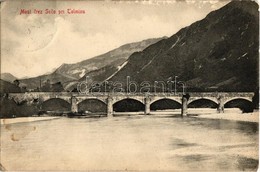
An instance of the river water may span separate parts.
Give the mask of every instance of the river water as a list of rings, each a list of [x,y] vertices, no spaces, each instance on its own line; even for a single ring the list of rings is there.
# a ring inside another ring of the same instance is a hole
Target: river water
[[[45,121],[11,124],[1,126],[1,163],[4,168],[8,170],[114,170],[203,170],[219,170],[223,171],[232,170],[256,170],[258,165],[258,124],[224,120],[202,119],[189,117],[185,118],[155,115],[153,116],[124,116],[109,118],[86,118],[82,119],[74,118],[63,118]]]

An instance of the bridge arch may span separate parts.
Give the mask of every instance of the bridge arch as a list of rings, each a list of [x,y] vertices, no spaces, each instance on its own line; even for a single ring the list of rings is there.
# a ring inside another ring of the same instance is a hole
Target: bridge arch
[[[104,102],[102,103],[107,104],[107,101],[104,99],[96,97],[80,98],[78,96],[77,99],[78,99],[77,104],[79,104],[84,101],[89,100],[96,100],[100,102]]]
[[[137,99],[131,98],[126,98],[119,100],[113,103],[113,110],[116,112],[134,112],[143,111],[145,110],[145,106],[143,102]]]
[[[226,100],[224,106],[226,108],[239,108],[239,109],[243,111],[241,112],[253,112],[254,108],[254,102],[253,104],[252,99],[246,98],[233,98]]]
[[[175,97],[154,97],[156,98],[152,98],[151,102],[150,100],[150,104],[151,104],[157,101],[161,100],[165,100],[166,99],[174,101],[180,104],[182,104],[181,98]]]
[[[136,97],[123,97],[119,96],[121,97],[114,97],[113,100],[114,100],[113,103],[114,104],[123,100],[129,99],[130,100],[134,100],[139,102],[143,104],[144,104],[144,98]]]
[[[41,103],[41,110],[46,111],[70,111],[71,106],[72,105],[65,100],[60,98],[51,98]]]
[[[159,99],[155,101],[154,101],[150,104],[150,108],[152,111],[157,110],[175,109],[180,109],[182,106],[181,102],[177,101],[179,100],[168,98],[162,98],[160,99]]]
[[[83,112],[87,111],[92,113],[96,113],[101,112],[106,113],[107,111],[107,104],[103,101],[99,99],[93,98],[88,98],[90,99],[86,99],[78,103],[78,110],[79,112]]]
[[[234,97],[227,99],[224,101],[224,105],[225,104],[231,101],[236,100],[243,100],[248,101],[252,103],[252,98],[246,97]]]
[[[195,99],[188,102],[188,108],[217,108],[218,106],[218,101],[214,99],[208,98],[197,98],[199,99]]]
[[[188,102],[188,105],[192,103],[193,102],[201,100],[206,100],[216,103],[214,104],[218,104],[219,103],[217,99],[216,98],[206,97],[200,97],[198,98],[190,98]]]

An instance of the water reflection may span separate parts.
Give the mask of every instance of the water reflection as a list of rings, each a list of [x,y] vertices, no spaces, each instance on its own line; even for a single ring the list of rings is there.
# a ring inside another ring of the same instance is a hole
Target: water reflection
[[[189,120],[190,125],[199,125],[210,129],[227,130],[237,130],[240,132],[242,132],[248,134],[254,134],[258,133],[258,123],[249,122],[239,121],[234,121],[219,119],[207,119],[191,118],[187,118],[188,122]]]
[[[122,116],[111,118],[86,118],[82,119],[72,118],[64,118],[48,121],[41,121],[28,123],[12,124],[5,126],[1,126],[1,157],[2,165],[8,170],[119,170],[212,170],[256,170],[258,163],[258,124],[251,123],[221,120],[191,118],[184,118],[153,116]]]

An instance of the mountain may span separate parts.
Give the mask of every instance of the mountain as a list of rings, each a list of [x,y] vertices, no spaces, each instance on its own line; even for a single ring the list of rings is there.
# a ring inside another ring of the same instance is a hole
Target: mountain
[[[81,78],[86,74],[90,72],[98,70],[102,68],[107,67],[107,65],[114,66],[116,67],[125,62],[126,59],[133,53],[137,51],[141,51],[145,48],[152,44],[157,42],[163,38],[157,38],[155,39],[149,39],[138,42],[126,44],[121,46],[120,47],[101,55],[73,64],[64,64],[57,69],[56,72],[71,76],[77,78]]]
[[[32,89],[40,87],[40,82],[43,86],[48,80],[52,83],[61,82],[65,89],[69,89],[77,83],[80,78],[85,78],[85,76],[95,76],[104,80],[118,70],[118,67],[125,62],[132,53],[136,52],[141,51],[147,47],[159,41],[164,38],[156,38],[152,39],[149,39],[138,42],[131,43],[123,45],[117,48],[106,53],[89,59],[73,64],[63,64],[52,73],[32,78],[23,79],[20,81],[28,87],[26,88]]]
[[[254,91],[258,85],[258,58],[259,36],[259,30],[258,4],[252,1],[233,1],[218,10],[211,12],[203,19],[194,23],[189,26],[182,29],[172,36],[162,40],[148,47],[140,52],[136,52],[131,55],[122,69],[115,74],[109,81],[120,82],[126,87],[126,77],[130,76],[132,80],[139,84],[143,81],[148,81],[153,84],[156,81],[166,81],[178,75],[178,81],[184,81],[188,87],[188,91]]]
[[[9,73],[1,73],[0,76],[1,79],[5,81],[12,82],[18,78]]]
[[[0,81],[0,94],[5,93],[17,93],[21,92],[21,88],[14,84],[3,80],[1,78]]]
[[[24,86],[28,89],[35,89],[39,88],[43,86],[48,82],[51,82],[49,83],[54,84],[59,82],[63,83],[70,82],[72,80],[77,80],[77,78],[72,77],[65,75],[62,74],[55,71],[56,72],[54,72],[50,74],[42,75],[37,77],[22,79],[20,81],[21,84],[26,85]]]

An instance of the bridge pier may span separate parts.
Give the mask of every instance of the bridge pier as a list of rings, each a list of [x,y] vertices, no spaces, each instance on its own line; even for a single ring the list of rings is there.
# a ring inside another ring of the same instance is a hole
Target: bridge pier
[[[107,117],[113,117],[113,98],[109,96],[107,100]]]
[[[184,94],[182,98],[182,105],[181,114],[182,118],[183,116],[187,116],[188,102],[188,100],[186,96]]]
[[[150,113],[150,98],[146,97],[145,100],[145,115],[149,115]]]
[[[78,112],[77,100],[75,96],[72,96],[71,99],[71,112],[76,113]]]
[[[218,106],[218,110],[217,108],[218,112],[219,113],[224,113],[224,104],[223,103],[219,103]]]
[[[224,113],[224,103],[223,96],[220,96],[216,99],[218,99],[218,108],[217,109],[218,113]]]

